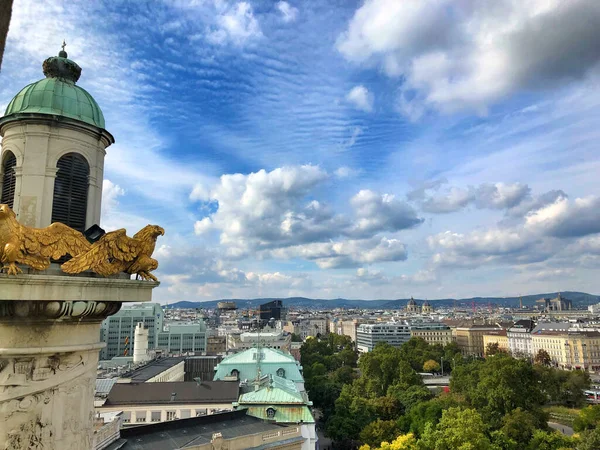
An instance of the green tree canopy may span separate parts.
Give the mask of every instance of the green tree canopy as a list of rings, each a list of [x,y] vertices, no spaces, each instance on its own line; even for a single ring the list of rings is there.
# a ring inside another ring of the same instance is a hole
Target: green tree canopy
[[[439,424],[435,427],[428,423],[420,443],[424,448],[434,450],[492,450],[492,445],[487,434],[487,428],[478,412],[474,409],[465,409],[458,407],[443,411]]]
[[[384,441],[389,442],[393,441],[398,435],[400,431],[395,420],[385,420],[377,419],[364,427],[360,434],[360,440],[366,444],[375,447]]]
[[[431,359],[424,362],[423,367],[423,371],[426,372],[439,372],[440,370],[440,364],[436,361]]]
[[[600,405],[591,405],[582,409],[579,413],[578,417],[575,418],[573,425],[574,431],[581,431],[598,428],[600,424]]]

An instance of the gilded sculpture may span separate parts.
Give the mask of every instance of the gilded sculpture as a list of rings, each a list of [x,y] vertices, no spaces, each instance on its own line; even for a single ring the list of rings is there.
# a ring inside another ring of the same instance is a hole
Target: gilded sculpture
[[[15,275],[23,271],[16,264],[22,264],[40,271],[45,270],[49,267],[51,259],[57,260],[66,255],[77,256],[89,250],[91,246],[83,234],[61,223],[54,223],[48,227],[39,229],[23,226],[17,221],[15,213],[5,204],[0,204],[0,262],[9,275]]]
[[[48,227],[40,229],[26,227],[18,222],[15,214],[7,204],[0,204],[0,262],[9,275],[16,275],[23,272],[17,264],[23,264],[41,272],[49,267],[51,260],[57,260],[69,254],[72,258],[60,266],[64,273],[75,274],[90,270],[105,277],[124,272],[146,280],[158,281],[150,272],[157,269],[159,262],[151,257],[154,252],[157,238],[165,233],[162,227],[154,225],[146,226],[131,238],[126,235],[126,229],[121,229],[104,234],[96,243],[90,244],[83,234],[61,223],[54,223]]]
[[[164,235],[164,228],[154,225],[148,225],[137,233],[131,238],[126,235],[126,229],[121,229],[107,233],[100,238],[88,251],[72,258],[61,266],[62,270],[67,273],[74,274],[89,270],[103,276],[108,276],[123,272],[135,274],[145,280],[158,281],[150,272],[158,268],[158,261],[152,258],[158,236]]]

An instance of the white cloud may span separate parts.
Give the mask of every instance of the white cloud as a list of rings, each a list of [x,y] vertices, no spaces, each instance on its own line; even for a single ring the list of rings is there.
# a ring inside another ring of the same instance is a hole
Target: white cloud
[[[287,23],[295,20],[298,13],[298,9],[292,6],[286,1],[279,1],[276,6],[279,11],[281,12],[282,16],[282,20]]]
[[[412,119],[418,118],[428,107],[443,111],[470,109],[483,113],[489,105],[503,97],[521,89],[539,89],[582,78],[595,68],[600,60],[600,47],[589,44],[600,40],[600,3],[594,0],[574,0],[567,2],[552,0],[496,1],[492,4],[475,2],[459,3],[449,0],[431,0],[427,1],[367,0],[355,13],[346,30],[338,39],[337,48],[347,60],[360,64],[379,65],[391,77],[403,77],[401,107]]]
[[[530,212],[526,217],[525,228],[531,231],[562,238],[583,236],[600,232],[600,197],[596,196],[590,196],[585,198],[576,198],[573,202],[564,197],[560,197],[553,203],[543,207],[539,210]]]
[[[359,85],[354,87],[350,90],[346,96],[346,100],[350,103],[356,108],[365,112],[373,112],[373,102],[374,104],[373,96],[366,87],[362,85]]]
[[[103,216],[111,214],[117,207],[119,203],[118,198],[125,195],[125,190],[118,185],[115,184],[108,179],[104,179],[102,189],[102,214]]]
[[[252,7],[248,2],[239,2],[233,6],[226,8],[217,15],[217,26],[208,33],[207,38],[211,43],[222,45],[231,42],[235,45],[239,46],[244,44],[248,40],[257,38],[262,36],[260,25],[254,15]]]
[[[341,179],[354,177],[354,176],[358,175],[359,171],[346,166],[342,166],[335,170],[334,174],[336,177]]]

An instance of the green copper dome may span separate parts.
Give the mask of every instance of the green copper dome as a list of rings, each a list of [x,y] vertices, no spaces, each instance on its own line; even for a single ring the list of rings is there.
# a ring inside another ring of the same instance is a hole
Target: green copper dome
[[[88,92],[75,84],[81,74],[81,68],[73,61],[67,58],[67,53],[63,49],[57,57],[50,57],[44,61],[43,67],[46,78],[24,87],[11,101],[8,105],[3,119],[10,115],[27,113],[44,114],[66,117],[84,122],[102,129],[105,128],[104,116],[98,104]]]

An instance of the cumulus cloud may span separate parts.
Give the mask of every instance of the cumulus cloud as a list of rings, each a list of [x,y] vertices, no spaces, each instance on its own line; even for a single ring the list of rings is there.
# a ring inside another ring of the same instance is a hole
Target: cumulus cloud
[[[413,207],[407,203],[398,199],[394,195],[386,194],[379,194],[370,190],[360,190],[351,200],[351,204],[355,211],[355,214],[358,220],[353,228],[353,232],[360,235],[376,233],[382,231],[394,231],[413,227],[422,223],[423,219],[417,217],[417,214]]]
[[[407,198],[419,202],[424,211],[434,213],[451,213],[462,209],[471,204],[481,209],[490,209],[503,210],[514,208],[530,196],[531,189],[525,184],[517,183],[508,184],[504,183],[484,183],[476,187],[471,186],[466,188],[451,186],[447,188],[442,188],[446,181],[442,180],[437,182],[430,183],[409,193]],[[539,201],[530,203],[530,208],[534,207]]]
[[[539,232],[547,235],[561,238],[570,237],[578,237],[600,232],[600,197],[596,196],[591,196],[583,198],[576,198],[573,202],[564,197],[559,197],[555,202],[544,207],[536,211],[530,212],[526,217],[525,228],[534,232]]]
[[[107,215],[113,212],[117,207],[119,203],[118,198],[125,195],[125,190],[118,185],[107,179],[104,179],[102,189],[102,215]]]
[[[243,44],[248,40],[262,36],[260,25],[254,15],[252,7],[248,2],[239,2],[233,6],[226,7],[217,14],[216,26],[209,30],[207,37],[208,41],[212,43],[222,45],[229,42],[239,46]]]
[[[286,1],[279,1],[276,6],[279,11],[282,15],[282,20],[287,23],[295,20],[298,13],[298,9],[292,6]]]
[[[573,0],[568,2],[537,0],[522,1],[500,0],[492,4],[473,2],[459,3],[449,0],[432,0],[426,1],[368,0],[356,11],[347,28],[338,38],[337,48],[347,60],[360,64],[381,66],[390,77],[403,77],[400,105],[407,115],[416,118],[429,108],[445,111],[468,109],[484,112],[488,106],[503,97],[521,89],[535,89],[552,87],[558,84],[585,77],[597,66],[600,59],[600,47],[592,44],[600,40],[600,3],[594,0]]]
[[[246,175],[239,174],[223,175],[217,184],[211,188],[199,184],[192,192],[190,198],[196,201],[211,202],[217,206],[216,210],[195,223],[195,234],[203,235],[216,230],[228,258],[242,258],[252,253],[260,257],[283,258],[302,258],[313,261],[321,268],[346,267],[379,261],[396,261],[406,259],[406,248],[399,240],[377,235],[384,232],[395,232],[417,226],[422,222],[413,207],[389,194],[383,194],[368,190],[359,191],[350,201],[351,215],[338,213],[325,203],[313,198],[331,176],[318,166],[306,165],[280,168],[268,172],[264,170]]]
[[[374,104],[373,96],[366,87],[362,85],[359,85],[354,87],[350,90],[346,96],[346,100],[356,108],[365,112],[373,112],[373,102]]]

